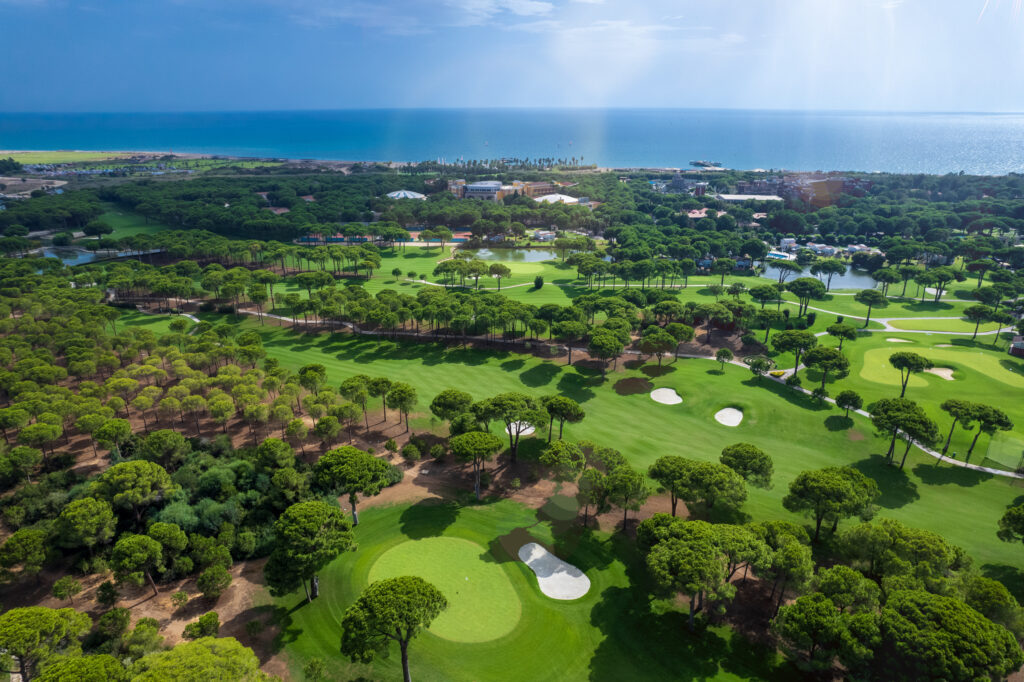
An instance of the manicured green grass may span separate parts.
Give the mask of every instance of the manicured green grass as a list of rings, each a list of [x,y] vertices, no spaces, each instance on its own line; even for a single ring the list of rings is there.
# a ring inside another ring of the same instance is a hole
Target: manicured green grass
[[[972,456],[975,463],[1016,467],[1022,451],[1017,447],[1024,424],[1024,403],[1018,397],[1024,385],[1024,362],[1009,356],[1003,348],[993,350],[988,340],[982,343],[948,337],[881,332],[844,344],[844,351],[851,360],[851,375],[830,385],[832,394],[849,387],[861,394],[867,403],[899,395],[899,373],[887,362],[890,354],[901,351],[915,352],[931,359],[936,367],[948,367],[954,370],[952,382],[927,372],[911,377],[906,397],[919,403],[939,426],[941,434],[945,439],[951,419],[939,407],[944,400],[955,398],[994,405],[1005,411],[1017,425],[1013,432],[999,432],[992,438],[982,435]],[[954,433],[949,452],[959,452],[961,460],[974,436],[974,431],[966,431],[958,427]],[[889,343],[887,338],[904,338],[914,343]],[[983,462],[986,449],[990,450],[992,462]],[[832,340],[822,342],[834,346]]]
[[[507,576],[492,558],[487,558],[488,549],[467,539],[448,537],[431,537],[401,543],[382,553],[371,568],[367,579],[369,583],[398,576],[417,575],[439,588],[449,602],[448,608],[431,625],[430,632],[445,639],[461,642],[485,642],[507,635],[520,620],[521,606],[519,598]],[[481,608],[481,604],[488,604],[486,609]]]
[[[963,318],[953,318],[951,319],[927,319],[905,320],[890,320],[890,326],[900,329],[909,330],[932,331],[961,332],[969,338],[973,333],[975,328],[975,323]],[[994,323],[984,323],[980,327],[978,332],[995,331],[999,326]]]
[[[28,151],[26,152],[0,152],[0,156],[4,158],[11,157],[16,161],[25,164],[46,164],[69,163],[104,160],[116,158],[126,158],[128,154],[113,152],[71,151]]]
[[[179,316],[174,315],[158,315],[146,314],[133,310],[129,310],[121,309],[121,314],[116,323],[119,332],[124,327],[140,327],[149,329],[159,336],[170,332],[170,323]],[[183,318],[188,324],[189,329],[195,324],[187,318]]]
[[[110,225],[115,230],[106,237],[118,239],[139,234],[151,234],[170,229],[167,225],[153,220],[148,221],[142,216],[127,210],[115,204],[107,203],[103,205],[105,212],[97,219]]]
[[[459,387],[478,399],[506,391],[519,391],[538,396],[559,392],[580,402],[588,414],[581,424],[566,426],[566,438],[591,440],[621,450],[634,465],[645,470],[656,458],[670,453],[714,462],[724,446],[745,440],[762,448],[774,458],[776,473],[772,490],[751,489],[743,511],[755,519],[775,518],[801,520],[783,509],[780,501],[794,477],[803,470],[848,464],[874,477],[882,488],[881,514],[939,532],[971,553],[980,564],[1007,567],[1019,564],[1020,548],[998,541],[995,534],[998,518],[1021,492],[1006,479],[940,465],[932,458],[913,449],[903,471],[885,465],[881,457],[888,442],[874,436],[869,421],[856,415],[848,423],[839,410],[818,404],[766,379],[756,380],[744,368],[728,365],[721,374],[717,364],[706,360],[667,361],[660,373],[653,364],[623,369],[624,362],[603,381],[597,370],[500,351],[481,351],[345,335],[304,335],[246,320],[240,326],[260,330],[267,352],[292,371],[307,363],[323,363],[333,385],[354,374],[379,375],[414,385],[420,401],[411,421],[413,430],[444,432],[425,407],[444,388]],[[964,379],[951,382],[929,374],[927,389],[910,389],[908,397],[920,401],[942,428],[949,422],[937,405],[951,396],[1003,405],[1019,423],[1024,423],[1021,408],[993,398],[992,379],[968,367],[966,360],[962,365]],[[858,375],[863,353],[873,348],[912,349],[912,344],[888,344],[883,332],[843,346],[853,362],[852,376],[828,385],[832,394],[849,387],[863,394],[867,402],[899,394],[891,384],[873,382]],[[739,406],[745,415],[741,426],[731,429],[714,422],[713,414],[725,406]],[[651,401],[649,391],[661,387],[672,387],[684,398],[681,405],[665,406]],[[544,444],[543,433],[521,444],[523,457],[536,457]],[[953,446],[961,452],[972,435],[959,429]],[[988,436],[981,436],[979,452],[988,446]],[[814,381],[814,372],[803,371],[807,382]],[[999,383],[1001,392],[1011,388]]]
[[[303,665],[314,656],[323,659],[336,679],[400,680],[401,671],[397,648],[371,665],[352,664],[338,652],[343,613],[372,579],[379,563],[398,547],[427,538],[451,539],[478,547],[475,557],[459,556],[451,564],[444,555],[432,555],[440,564],[436,573],[452,572],[456,582],[464,577],[467,563],[474,560],[501,572],[521,602],[521,617],[512,630],[497,638],[473,643],[452,641],[429,631],[421,633],[410,647],[411,676],[418,681],[481,680],[597,680],[601,681],[705,679],[740,680],[797,680],[800,675],[772,652],[725,628],[706,628],[694,634],[687,633],[685,615],[675,605],[650,598],[651,586],[630,539],[588,531],[550,519],[543,510],[534,510],[509,501],[469,507],[432,503],[366,509],[355,532],[359,550],[339,557],[320,573],[321,597],[308,605],[299,593],[275,601],[282,631],[277,644],[283,647],[291,670],[299,679]],[[520,545],[536,540],[588,574],[592,589],[582,599],[566,602],[549,599],[539,592],[533,572],[514,556]],[[486,621],[501,594],[480,593],[462,614],[471,624]],[[424,570],[422,566],[408,566],[416,574]]]

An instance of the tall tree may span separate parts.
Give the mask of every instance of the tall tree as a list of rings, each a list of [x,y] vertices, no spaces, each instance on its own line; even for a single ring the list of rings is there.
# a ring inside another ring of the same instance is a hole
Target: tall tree
[[[548,443],[552,440],[553,423],[556,418],[559,422],[559,440],[562,439],[564,426],[566,422],[575,424],[581,422],[585,416],[585,412],[580,404],[571,398],[561,395],[543,396],[540,401],[549,414],[549,424]]]
[[[75,655],[81,651],[80,639],[88,632],[92,625],[91,618],[70,608],[54,609],[36,606],[11,609],[0,616],[0,648],[16,662],[23,682],[30,682],[38,675],[40,663],[57,654]]]
[[[486,416],[490,419],[495,419],[504,423],[509,442],[510,454],[512,462],[516,461],[520,437],[528,430],[542,428],[543,422],[548,420],[549,416],[541,401],[521,393],[511,392],[500,394],[486,401]]]
[[[492,434],[480,431],[472,431],[452,437],[449,441],[449,446],[456,458],[462,461],[472,462],[474,475],[474,492],[477,500],[480,501],[480,475],[483,464],[494,456],[501,448],[501,440]]]
[[[158,541],[148,536],[143,535],[125,534],[115,543],[111,556],[111,565],[118,580],[125,580],[140,585],[148,581],[156,597],[159,593],[153,575],[154,571],[164,571],[164,559],[162,546]]]
[[[911,376],[933,367],[933,363],[928,359],[916,353],[903,351],[894,353],[889,356],[889,364],[901,372],[901,390],[900,399],[905,396],[906,389]]]
[[[966,455],[965,462],[969,460],[982,432],[992,437],[998,431],[1008,431],[1013,429],[1014,424],[1002,410],[993,406],[982,404],[974,404],[973,419],[978,423],[978,429],[973,439]]]
[[[438,589],[421,578],[413,576],[404,576],[378,581],[370,585],[345,613],[342,620],[341,652],[355,660],[368,664],[377,656],[386,655],[388,647],[394,642],[399,646],[405,682],[411,682],[408,654],[409,643],[422,631],[427,628],[448,605],[447,599]]]
[[[321,568],[353,545],[353,537],[350,525],[339,509],[321,501],[308,501],[295,504],[286,509],[274,525],[275,541],[274,548],[264,568],[265,581],[273,593],[279,595],[291,592],[301,583],[306,593],[307,601],[311,601],[309,582]]]
[[[644,475],[628,465],[624,464],[615,468],[606,475],[606,489],[608,500],[613,504],[623,510],[623,524],[625,524],[629,510],[638,510],[646,500],[650,492]]]
[[[671,515],[676,516],[677,507],[686,477],[692,464],[692,460],[672,455],[664,455],[656,460],[648,469],[648,476],[658,483],[659,487],[670,495]]]
[[[772,344],[776,351],[781,353],[792,352],[795,357],[793,373],[795,377],[800,365],[801,355],[805,352],[818,345],[818,340],[812,332],[801,330],[786,330],[775,335],[772,340]]]
[[[867,328],[871,317],[871,311],[875,308],[888,306],[888,300],[883,293],[875,289],[864,289],[855,294],[854,299],[863,305],[867,306],[867,315],[865,319],[864,328]]]
[[[771,480],[773,473],[773,463],[771,458],[759,448],[749,443],[737,443],[726,447],[722,450],[720,458],[721,463],[737,472],[746,482],[759,488],[767,489],[771,488]]]
[[[114,507],[130,510],[133,514],[137,524],[141,524],[143,512],[150,506],[162,500],[180,488],[172,482],[166,470],[158,464],[142,460],[135,460],[115,464],[97,477],[90,486],[90,493],[98,498],[108,500]]]
[[[325,452],[313,466],[313,479],[319,489],[330,494],[347,495],[352,509],[353,526],[359,525],[357,506],[358,496],[368,497],[377,495],[390,482],[389,478],[391,467],[388,463],[367,452],[351,446],[346,446]]]

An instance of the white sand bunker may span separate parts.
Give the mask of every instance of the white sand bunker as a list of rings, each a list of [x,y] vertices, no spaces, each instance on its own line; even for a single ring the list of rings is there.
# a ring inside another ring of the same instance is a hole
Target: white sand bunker
[[[941,377],[944,379],[951,381],[953,380],[953,369],[949,368],[931,368],[924,371]]]
[[[531,435],[535,432],[535,428],[531,425],[520,422],[513,422],[510,426],[506,427],[506,432],[511,435],[518,432],[520,436],[527,436]]]
[[[577,599],[587,594],[590,588],[589,578],[576,567],[561,560],[537,543],[527,543],[519,549],[518,556],[536,575],[541,592],[552,599],[565,600]]]
[[[678,404],[683,402],[682,399],[674,389],[668,388],[660,388],[652,391],[650,394],[651,399],[658,403],[670,405]]]
[[[939,348],[952,348],[955,346],[952,344],[938,344],[934,347]]]
[[[887,338],[886,340],[887,342],[896,343],[912,343],[914,342],[906,339],[894,338]]]
[[[728,407],[717,412],[714,416],[715,420],[721,424],[732,427],[738,426],[743,421],[743,412],[737,408]]]

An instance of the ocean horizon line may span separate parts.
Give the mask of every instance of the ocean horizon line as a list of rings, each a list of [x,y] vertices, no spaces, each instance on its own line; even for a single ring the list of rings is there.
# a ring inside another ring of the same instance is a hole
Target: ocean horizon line
[[[896,116],[905,115],[940,116],[1024,116],[1024,111],[926,110],[904,109],[851,109],[847,108],[825,109],[736,107],[580,106],[567,106],[497,105],[493,106],[412,106],[260,109],[228,109],[96,110],[58,111],[50,110],[0,111],[0,117],[15,116],[41,116],[134,115],[283,114],[310,113],[329,113],[395,111],[437,111],[441,112],[514,111],[542,112],[546,111],[589,112],[611,111],[624,112],[720,112],[757,113]]]

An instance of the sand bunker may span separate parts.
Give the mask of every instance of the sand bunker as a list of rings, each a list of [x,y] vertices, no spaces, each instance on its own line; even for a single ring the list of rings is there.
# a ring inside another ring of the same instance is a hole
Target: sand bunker
[[[662,404],[672,405],[684,402],[674,389],[668,388],[660,388],[652,391],[650,394],[651,399]]]
[[[536,575],[541,592],[552,599],[569,600],[577,599],[587,594],[590,588],[589,578],[576,567],[561,560],[537,543],[527,543],[519,549],[518,556]]]
[[[906,339],[892,338],[887,338],[886,340],[887,342],[898,343],[914,343],[911,341]]]
[[[956,347],[952,344],[938,344],[934,347],[939,348],[951,348]]]
[[[742,422],[743,416],[743,412],[735,408],[729,407],[718,411],[714,416],[715,420],[721,424],[732,427],[738,426]]]
[[[525,424],[525,425],[520,422],[513,422],[511,426],[506,428],[506,432],[512,435],[517,430],[520,436],[526,436],[531,435],[535,432],[535,428],[531,425]]]
[[[951,381],[953,380],[953,369],[949,368],[932,368],[925,370],[928,373],[936,375],[941,377],[944,379]]]

